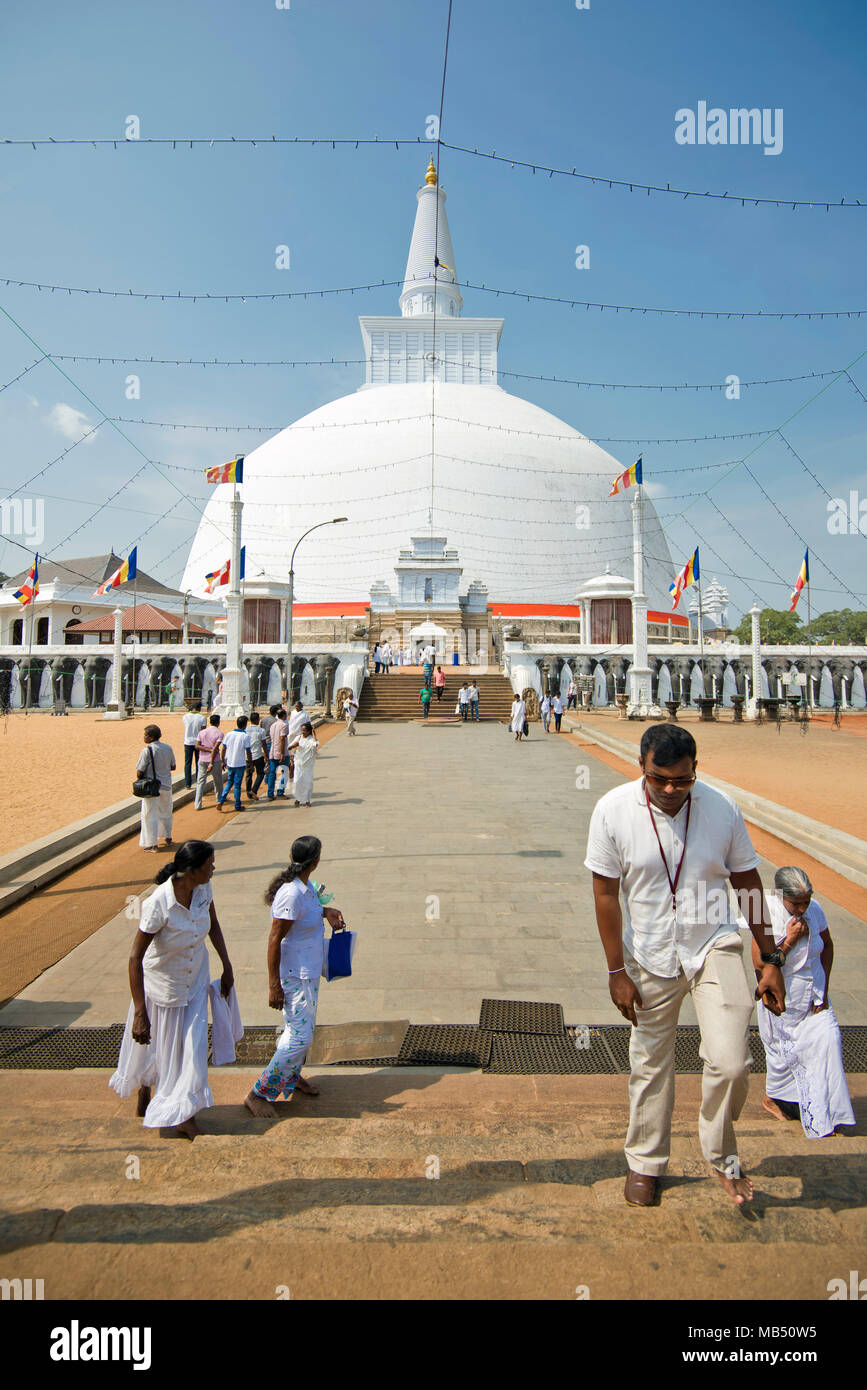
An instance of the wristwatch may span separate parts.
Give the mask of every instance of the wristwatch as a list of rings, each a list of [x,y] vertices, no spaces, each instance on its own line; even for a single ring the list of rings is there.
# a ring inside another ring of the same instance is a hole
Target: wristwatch
[[[771,953],[761,953],[761,959],[763,964],[771,963],[781,969],[785,961],[785,956],[780,949],[776,949]]]

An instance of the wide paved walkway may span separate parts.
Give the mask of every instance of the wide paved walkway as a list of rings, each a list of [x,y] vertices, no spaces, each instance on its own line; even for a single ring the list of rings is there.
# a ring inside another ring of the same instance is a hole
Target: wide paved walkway
[[[217,846],[216,903],[234,963],[245,1024],[277,1023],[278,1015],[267,1007],[265,951],[270,916],[261,896],[271,877],[287,862],[293,837],[315,832],[325,846],[319,874],[359,936],[354,977],[322,987],[318,1019],[323,1023],[404,1018],[414,1022],[475,1023],[483,996],[561,1002],[569,1023],[619,1023],[608,995],[605,963],[596,932],[590,878],[582,866],[589,816],[598,797],[622,780],[618,773],[566,739],[533,732],[520,746],[497,724],[427,726],[421,723],[368,723],[353,740],[342,734],[324,746],[318,762],[313,809],[294,808],[289,802],[259,802],[242,815],[227,816],[212,839]],[[133,923],[121,913],[41,977],[0,1013],[1,1025],[101,1025],[124,1021],[129,1003],[126,962]],[[828,905],[836,946],[832,996],[840,1023],[862,1023],[867,1017],[867,947],[858,918]],[[770,885],[773,868],[763,861],[762,878]],[[696,1022],[688,1001],[680,1021]]]

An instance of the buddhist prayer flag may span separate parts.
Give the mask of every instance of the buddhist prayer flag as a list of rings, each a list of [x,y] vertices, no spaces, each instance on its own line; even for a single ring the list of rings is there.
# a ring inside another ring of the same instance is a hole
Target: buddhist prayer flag
[[[134,547],[126,561],[106,580],[98,587],[93,596],[101,596],[113,589],[135,578],[137,571],[137,547]]]
[[[207,593],[212,593],[215,589],[224,585],[228,584],[230,572],[230,560],[227,560],[221,568],[207,574],[205,578],[205,587]]]
[[[789,612],[794,612],[798,602],[802,590],[809,581],[808,556],[809,552],[806,550],[798,576],[796,580],[795,587],[790,596],[791,604]]]
[[[672,609],[676,608],[683,590],[698,581],[700,577],[699,562],[699,550],[697,547],[690,559],[676,577],[674,583],[668,587],[672,598]]]
[[[227,560],[222,567],[206,575],[205,580],[206,592],[211,593],[216,589],[229,583],[231,568],[231,560]],[[240,553],[240,581],[245,578],[245,555],[246,547],[242,547]]]
[[[39,592],[38,571],[38,552],[34,558],[33,564],[21,588],[16,591],[13,596],[22,606],[26,606],[32,602]]]
[[[620,491],[633,486],[642,484],[642,456],[639,457],[636,462],[613,481],[609,497],[613,496]]]
[[[234,483],[241,483],[243,479],[243,470],[244,456],[241,456],[223,465],[212,467],[206,470],[206,480],[211,484]]]

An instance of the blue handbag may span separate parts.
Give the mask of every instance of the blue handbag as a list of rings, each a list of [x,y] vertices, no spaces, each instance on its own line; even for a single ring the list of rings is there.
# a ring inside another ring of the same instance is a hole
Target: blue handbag
[[[333,930],[328,943],[326,959],[325,977],[327,981],[350,977],[352,973],[352,961],[357,933],[345,928]]]

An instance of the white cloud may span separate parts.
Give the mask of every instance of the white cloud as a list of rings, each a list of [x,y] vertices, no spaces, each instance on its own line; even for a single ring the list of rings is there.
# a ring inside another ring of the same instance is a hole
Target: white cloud
[[[48,414],[47,421],[52,428],[66,438],[75,441],[81,440],[88,430],[92,428],[91,423],[84,413],[64,403],[57,403]],[[92,443],[96,437],[95,433],[89,436],[87,442]]]

